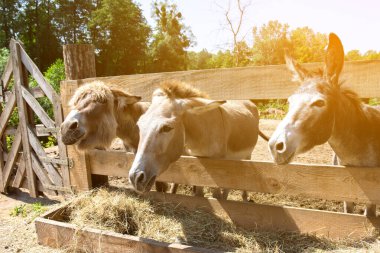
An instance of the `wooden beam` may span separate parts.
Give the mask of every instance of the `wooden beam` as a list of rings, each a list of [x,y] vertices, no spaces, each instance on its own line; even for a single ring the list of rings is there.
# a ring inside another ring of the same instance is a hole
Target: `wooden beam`
[[[94,252],[118,252],[141,253],[149,252],[150,253],[181,253],[185,252],[204,253],[216,253],[221,251],[210,250],[184,245],[174,243],[172,244],[160,242],[154,240],[128,235],[124,235],[109,231],[89,228],[79,228],[75,225],[53,220],[50,216],[48,219],[44,218],[38,218],[35,220],[38,243],[42,245],[57,248],[74,249],[75,251]]]
[[[64,116],[63,117],[62,103],[59,97],[58,96],[54,98],[53,107],[55,118],[55,123],[57,127],[60,127],[63,122]],[[60,159],[68,159],[67,149],[63,142],[62,141],[61,135],[61,131],[57,131],[56,134],[58,146],[58,150]],[[63,186],[67,187],[71,187],[71,183],[70,176],[69,166],[63,165],[61,167],[63,183]]]
[[[223,160],[204,158],[182,157],[159,176],[157,180],[189,185],[206,186],[268,193],[292,195],[331,200],[337,200],[380,204],[380,168],[375,168],[310,165],[299,164],[277,165],[270,162],[263,162],[247,160],[243,161],[235,160]],[[95,150],[88,153],[91,170],[93,174],[127,177],[134,158],[133,154],[117,151],[105,151]]]
[[[22,94],[21,86],[27,87],[28,83],[24,83],[24,76],[23,69],[20,52],[21,48],[20,44],[16,41],[12,39],[10,48],[11,48],[13,72],[14,79],[15,85],[15,92],[16,96],[19,115],[19,121],[22,138],[23,152],[28,180],[30,196],[34,198],[38,196],[38,192],[36,184],[36,180],[35,175],[33,171],[31,157],[31,149],[29,145],[28,138],[27,128],[29,127],[29,122],[28,109],[24,100]]]
[[[285,65],[272,65],[270,66],[260,66],[237,68],[200,70],[132,75],[96,78],[92,78],[74,81],[64,81],[63,85],[68,89],[66,93],[61,96],[67,96],[66,100],[71,97],[75,88],[87,82],[97,80],[103,81],[110,86],[118,88],[143,97],[143,101],[150,101],[152,93],[160,81],[171,79],[176,79],[187,82],[207,93],[213,99],[286,99],[293,93],[299,84],[291,81],[291,75]],[[340,80],[346,80],[344,86],[352,89],[364,98],[380,97],[380,60],[374,60],[370,61],[358,61],[346,62]],[[317,69],[323,67],[322,63],[310,63],[301,65],[308,69]]]
[[[4,191],[6,191],[11,178],[12,170],[18,157],[21,146],[22,136],[21,130],[21,126],[19,126],[15,135],[11,149],[9,152],[6,164],[5,164],[3,172],[3,181]]]
[[[8,59],[7,63],[3,72],[1,79],[3,86],[3,90],[6,90],[11,79],[12,73],[12,55],[10,55]]]
[[[45,185],[50,185],[52,184],[47,172],[45,171],[43,167],[40,163],[38,159],[35,154],[32,153],[32,163],[33,169],[37,176],[37,177],[42,184]],[[46,191],[46,193],[53,195],[55,194],[54,191],[48,190],[50,189],[45,189]]]
[[[39,85],[39,86],[43,91],[50,101],[53,101],[53,97],[57,95],[55,91],[52,87],[47,81],[43,75],[35,64],[30,58],[22,47],[20,45],[20,52],[21,60],[24,65],[29,72]]]
[[[21,87],[22,95],[25,100],[44,125],[49,128],[55,128],[55,124],[54,123],[47,114],[42,107],[29,91],[24,87]]]
[[[26,171],[25,164],[23,159],[20,159],[20,162],[15,176],[14,180],[12,184],[12,187],[16,188],[20,188],[22,184],[26,174]]]
[[[240,227],[250,230],[256,229],[258,230],[273,231],[277,232],[284,231],[301,233],[327,237],[333,239],[361,239],[371,236],[371,233],[380,228],[380,218],[368,218],[362,215],[352,214],[346,214],[335,212],[299,208],[275,206],[233,201],[210,199],[199,197],[151,192],[147,196],[157,201],[177,204],[192,210],[197,210],[202,209],[209,212],[218,214],[228,218],[235,224]]]
[[[28,132],[30,144],[37,155],[41,157],[47,157],[47,155],[43,148],[42,148],[38,139],[35,135],[33,131],[30,129],[28,129]],[[54,184],[58,186],[62,186],[63,184],[61,176],[52,164],[48,163],[42,162],[43,165],[49,175],[50,178]]]
[[[3,136],[5,129],[14,109],[16,105],[16,97],[14,91],[10,97],[9,95],[9,99],[8,101],[5,105],[3,112],[1,113],[0,120],[0,136]]]

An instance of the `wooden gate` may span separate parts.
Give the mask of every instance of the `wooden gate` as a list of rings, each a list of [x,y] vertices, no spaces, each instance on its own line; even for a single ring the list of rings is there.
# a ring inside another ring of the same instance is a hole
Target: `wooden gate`
[[[63,117],[61,103],[59,96],[47,81],[34,63],[27,54],[19,41],[12,40],[10,44],[10,56],[0,81],[1,89],[0,97],[2,104],[0,108],[0,136],[1,140],[0,151],[0,192],[6,192],[8,187],[25,188],[29,189],[31,197],[37,197],[39,192],[45,192],[51,194],[56,194],[59,192],[71,191],[69,173],[70,164],[65,146],[61,141],[59,127],[62,123]],[[58,156],[48,156],[42,146],[38,136],[54,136],[58,143]],[[54,120],[51,119],[37,100],[42,97],[46,97],[53,104]],[[16,113],[17,109],[19,121],[16,127],[10,127],[9,121],[12,115]],[[36,87],[29,87],[29,77],[33,77],[39,86]],[[42,124],[37,126],[35,123],[37,117]],[[13,141],[10,146],[11,139]]]

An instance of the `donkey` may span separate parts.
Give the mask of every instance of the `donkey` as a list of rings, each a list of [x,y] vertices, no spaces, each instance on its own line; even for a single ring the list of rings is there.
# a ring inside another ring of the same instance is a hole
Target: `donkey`
[[[131,95],[117,89],[111,88],[99,81],[95,81],[86,84],[78,88],[71,99],[69,103],[71,110],[62,124],[61,129],[62,140],[65,145],[76,145],[79,150],[104,149],[108,148],[116,137],[122,139],[125,149],[132,152],[136,153],[139,141],[139,130],[136,124],[141,115],[145,113],[151,103],[139,102],[142,97]],[[166,191],[168,186],[164,183],[157,182],[156,187],[158,191]]]
[[[324,71],[313,73],[306,70],[299,65],[290,57],[286,55],[286,62],[288,67],[293,74],[294,79],[301,84],[298,90],[288,98],[289,111],[284,119],[279,125],[271,137],[269,143],[269,148],[276,164],[289,164],[296,155],[306,152],[315,146],[328,142],[336,154],[341,165],[350,166],[362,166],[371,167],[380,166],[380,107],[369,106],[361,102],[357,94],[343,86],[339,79],[344,61],[344,53],[343,46],[338,36],[332,33],[329,36],[329,43],[326,54]],[[367,205],[365,215],[376,215],[376,205]],[[352,211],[353,203],[345,203],[345,212]]]
[[[193,87],[177,81],[165,81],[153,92],[152,104],[144,115],[138,120],[137,124],[140,130],[140,141],[136,155],[129,174],[130,181],[137,192],[149,192],[157,176],[164,171],[183,154],[201,157],[236,159],[249,159],[258,139],[259,130],[258,126],[259,120],[258,110],[252,101],[217,101],[208,99],[206,95]],[[218,188],[212,195],[217,198],[226,198],[229,190],[224,190],[222,194]],[[203,195],[203,188],[197,188],[196,195]],[[244,192],[242,198],[246,201],[248,195]]]

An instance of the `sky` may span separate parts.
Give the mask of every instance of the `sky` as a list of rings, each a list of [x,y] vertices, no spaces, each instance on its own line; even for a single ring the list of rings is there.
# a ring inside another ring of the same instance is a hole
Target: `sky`
[[[241,31],[241,35],[251,46],[253,42],[252,29],[255,26],[259,27],[271,20],[277,20],[283,23],[287,23],[291,29],[307,26],[311,28],[316,32],[327,33],[334,32],[340,37],[345,48],[346,52],[354,49],[358,49],[363,53],[370,49],[380,51],[380,0],[374,0],[292,0],[241,0],[242,5],[250,2],[245,15]],[[215,52],[232,48],[232,33],[228,30],[224,12],[228,7],[230,1],[231,3],[231,13],[236,25],[237,21],[237,12],[234,3],[237,0],[169,0],[169,2],[174,3],[178,6],[178,10],[182,12],[185,24],[190,27],[195,37],[196,43],[190,50],[199,51],[206,48],[209,52]],[[136,0],[140,5],[149,24],[154,25],[154,21],[151,17],[152,9],[152,1],[148,0]]]

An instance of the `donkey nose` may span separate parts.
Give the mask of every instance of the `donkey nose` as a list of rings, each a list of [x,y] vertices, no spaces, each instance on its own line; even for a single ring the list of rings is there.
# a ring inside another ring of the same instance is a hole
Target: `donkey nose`
[[[136,186],[141,185],[143,185],[145,181],[145,174],[142,170],[140,173],[139,171],[136,175],[135,180],[135,184]]]
[[[282,153],[286,150],[286,146],[284,142],[282,141],[278,142],[277,142],[275,146],[275,148],[278,153]]]
[[[71,130],[74,130],[78,128],[79,126],[79,124],[77,120],[70,122],[70,125],[67,127]]]

